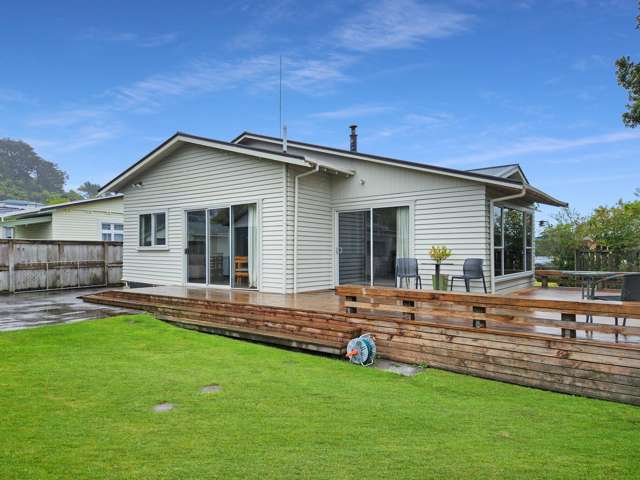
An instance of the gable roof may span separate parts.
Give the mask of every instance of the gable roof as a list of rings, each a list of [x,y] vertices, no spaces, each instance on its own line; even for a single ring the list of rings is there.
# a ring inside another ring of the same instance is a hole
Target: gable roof
[[[532,202],[548,204],[554,206],[566,207],[568,204],[549,195],[534,187],[530,186],[520,167],[516,164],[500,166],[499,172],[506,172],[508,166],[510,170],[507,176],[496,175],[494,171],[487,172],[471,170],[462,170],[416,162],[369,154],[297,141],[287,139],[287,144],[292,147],[350,158],[395,166],[431,173],[460,178],[515,190],[527,189],[527,196]],[[282,139],[275,137],[244,131],[230,142],[238,144],[247,138],[275,144],[282,144]],[[521,174],[521,181],[507,177],[517,172]]]
[[[517,164],[511,164],[494,166],[472,169],[466,171],[472,172],[481,173],[504,178],[508,178],[516,174],[522,179],[523,183],[530,184],[520,165],[516,163]]]
[[[20,210],[11,212],[3,217],[3,220],[9,218],[16,219],[28,218],[49,215],[54,210],[82,205],[90,204],[122,198],[123,194],[115,194],[113,195],[67,202],[50,205],[45,205],[38,207]]]
[[[485,174],[416,162],[369,154],[331,147],[291,140],[287,139],[287,144],[291,146],[335,155],[378,163],[388,164],[401,167],[424,171],[431,173],[441,174],[479,181],[486,183],[491,183],[515,186],[521,185],[521,183],[515,180],[502,178]],[[237,145],[245,139],[254,139],[277,144],[282,144],[282,139],[265,135],[245,131],[230,141]]]
[[[100,188],[99,193],[104,193],[117,190],[128,183],[130,179],[182,145],[191,144],[271,160],[307,167],[316,166],[316,162],[308,160],[303,156],[246,146],[181,132],[177,132],[138,161]],[[330,165],[320,165],[320,167],[324,170],[351,176],[353,172],[338,169]]]

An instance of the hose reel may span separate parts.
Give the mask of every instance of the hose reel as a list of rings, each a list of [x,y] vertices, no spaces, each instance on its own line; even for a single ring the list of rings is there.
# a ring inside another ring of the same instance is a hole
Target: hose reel
[[[352,363],[364,366],[368,366],[374,363],[377,350],[374,338],[372,335],[367,333],[353,339],[348,342],[346,355]]]

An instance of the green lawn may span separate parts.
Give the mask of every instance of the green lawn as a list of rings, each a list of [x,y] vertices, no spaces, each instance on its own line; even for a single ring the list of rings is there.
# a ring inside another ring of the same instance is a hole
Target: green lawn
[[[142,478],[146,479],[247,478],[274,479],[288,478],[369,479],[434,478],[539,478],[586,479],[638,478],[640,470],[640,408],[556,394],[432,370],[411,379],[334,360],[178,329],[143,314],[0,334],[0,478],[5,479],[58,478]],[[177,405],[171,412],[154,413],[151,407],[166,400]],[[200,394],[200,387],[213,383],[222,385],[222,393]]]

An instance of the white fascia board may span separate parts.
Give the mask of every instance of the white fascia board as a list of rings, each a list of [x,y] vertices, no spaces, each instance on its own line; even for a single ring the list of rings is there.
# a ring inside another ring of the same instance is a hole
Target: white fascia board
[[[141,162],[131,168],[122,175],[117,177],[108,184],[101,188],[100,194],[115,190],[123,184],[130,178],[135,176],[142,171],[149,165],[172,149],[179,143],[187,143],[249,156],[292,164],[307,167],[312,166],[312,163],[305,160],[268,152],[257,151],[245,147],[223,144],[206,140],[178,135],[175,138],[150,155]]]

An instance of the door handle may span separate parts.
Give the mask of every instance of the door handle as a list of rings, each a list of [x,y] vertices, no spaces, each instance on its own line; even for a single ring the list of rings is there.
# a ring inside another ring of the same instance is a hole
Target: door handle
[[[184,253],[188,255],[189,253],[189,248],[185,248],[184,251]]]

